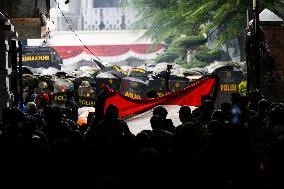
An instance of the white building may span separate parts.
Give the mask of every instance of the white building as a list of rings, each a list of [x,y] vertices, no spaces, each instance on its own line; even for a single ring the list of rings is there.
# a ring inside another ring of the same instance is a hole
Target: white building
[[[113,8],[90,8],[82,9],[83,23],[83,30],[128,30],[132,27],[131,26],[135,21],[135,11],[118,7],[117,7]]]
[[[136,19],[136,14],[134,10],[124,8],[119,6],[119,0],[72,0],[66,5],[64,0],[56,0],[57,4],[56,5],[55,0],[51,0],[51,14],[51,20],[55,27],[55,31],[67,31],[71,29],[65,19],[66,17],[73,30],[84,30],[88,31],[101,30],[129,30]],[[65,18],[63,17],[62,12],[65,16]],[[58,4],[60,8],[59,11]]]
[[[130,30],[131,26],[136,20],[136,15],[135,11],[119,6],[119,0],[70,0],[68,4],[65,4],[65,0],[50,0],[58,3],[51,4],[50,19],[53,26],[49,26],[51,31],[50,36],[43,41],[33,40],[28,40],[28,45],[32,46],[43,45],[52,47],[63,60],[63,66],[70,68],[76,67],[91,62],[95,59],[99,59],[105,62],[121,65],[123,64],[130,65],[143,63],[147,61],[151,61],[164,51],[165,48],[163,44],[158,45],[154,50],[152,46],[153,42],[149,39],[141,39],[143,34],[145,33],[145,30]],[[75,32],[70,31],[71,27]],[[67,23],[65,19],[69,21]]]

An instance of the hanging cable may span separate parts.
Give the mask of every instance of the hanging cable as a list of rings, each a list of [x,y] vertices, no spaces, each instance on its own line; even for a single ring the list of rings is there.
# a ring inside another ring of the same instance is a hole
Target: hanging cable
[[[89,49],[91,48],[87,48],[89,47],[84,44],[84,43],[77,34],[67,19],[64,13],[61,9],[59,3],[58,4],[57,0],[54,0],[58,8],[66,22],[69,28],[74,34],[77,38],[82,44],[84,47],[85,48],[95,57],[99,60],[99,61],[104,62]],[[95,64],[97,68],[98,66],[99,68],[99,66]],[[94,59],[93,62],[95,62]]]
[[[209,35],[204,39],[207,40],[211,37],[211,34],[212,36],[214,32],[224,23],[227,18],[224,20],[211,32],[210,31]],[[188,53],[187,52],[187,56],[191,54],[192,54],[192,52],[193,52],[199,47],[195,47],[191,52]],[[178,61],[175,63],[173,64],[177,64],[184,60],[186,57],[182,58]]]

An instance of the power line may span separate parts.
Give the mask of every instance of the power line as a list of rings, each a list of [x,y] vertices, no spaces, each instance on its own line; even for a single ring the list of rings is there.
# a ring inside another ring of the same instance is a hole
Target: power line
[[[70,29],[74,34],[77,38],[82,44],[84,47],[85,48],[95,57],[102,62],[103,62],[100,58],[93,53],[84,43],[77,34],[67,19],[65,15],[61,9],[58,2],[56,1],[58,0],[54,0],[58,8],[65,20]]]
[[[229,19],[226,17],[213,31],[209,33],[209,35],[204,39],[208,40],[211,36],[212,34],[213,36],[213,34],[225,21],[225,20]],[[192,54],[192,52],[193,52],[199,47],[195,47],[191,52],[188,53],[187,52],[187,56],[191,54]],[[184,58],[182,58],[178,61],[174,64],[177,64],[179,63],[186,58],[185,56]]]

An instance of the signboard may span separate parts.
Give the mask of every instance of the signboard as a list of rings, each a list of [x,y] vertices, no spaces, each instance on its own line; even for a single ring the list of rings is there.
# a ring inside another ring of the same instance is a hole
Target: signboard
[[[67,99],[65,94],[63,93],[55,93],[53,94],[52,103],[54,105],[58,105],[62,106],[66,104],[65,103]]]
[[[217,69],[213,72],[211,73],[218,75],[219,77],[219,88],[218,95],[216,101],[216,106],[218,107],[224,102],[230,102],[231,98],[231,94],[235,92],[239,92],[244,95],[246,94],[246,80],[244,72],[240,69],[236,69],[235,67],[231,66],[224,66]]]
[[[85,106],[90,107],[95,107],[96,102],[95,104],[95,98],[81,97],[79,97],[78,104],[78,106],[83,107]]]
[[[124,94],[124,96],[126,96],[133,99],[142,99],[140,95],[133,92],[126,91]]]
[[[23,63],[33,61],[50,61],[51,57],[50,59],[50,55],[25,55],[23,56],[22,57],[22,61]],[[19,62],[19,57],[17,58],[18,60]]]
[[[23,66],[27,66],[35,68],[39,68],[41,67],[46,68],[53,67],[59,69],[60,69],[60,64],[62,64],[62,60],[52,48],[48,47],[26,47],[26,45],[23,49],[23,53],[22,58]],[[17,59],[18,59],[19,62],[19,56]]]

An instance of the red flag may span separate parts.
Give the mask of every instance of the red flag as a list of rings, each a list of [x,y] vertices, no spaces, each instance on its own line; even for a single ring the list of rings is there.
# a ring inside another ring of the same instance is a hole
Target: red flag
[[[158,105],[180,105],[197,106],[201,106],[201,97],[205,95],[209,95],[213,93],[215,86],[217,82],[217,78],[214,76],[205,76],[190,84],[189,86],[178,91],[171,92],[161,97],[149,99],[132,99],[116,92],[110,91],[110,96],[106,99],[105,108],[112,104],[118,107],[119,111],[119,118],[123,118],[141,113],[150,109]]]

